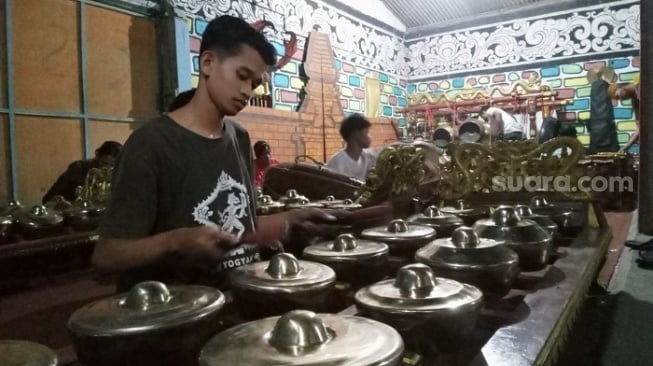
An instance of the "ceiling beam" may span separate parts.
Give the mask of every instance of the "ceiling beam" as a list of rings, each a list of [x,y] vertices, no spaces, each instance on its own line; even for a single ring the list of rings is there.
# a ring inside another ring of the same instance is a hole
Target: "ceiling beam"
[[[165,0],[85,0],[86,3],[92,4],[94,3],[106,7],[129,12],[140,15],[149,16],[159,15],[162,11],[163,7],[162,5]]]

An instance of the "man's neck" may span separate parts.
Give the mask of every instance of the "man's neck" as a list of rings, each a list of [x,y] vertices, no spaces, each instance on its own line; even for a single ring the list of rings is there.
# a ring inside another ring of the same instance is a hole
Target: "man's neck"
[[[363,151],[363,148],[362,148],[356,144],[350,144],[348,143],[346,148],[345,151],[353,160],[358,160],[361,155]]]
[[[198,89],[195,95],[187,105],[169,114],[171,118],[184,127],[202,136],[210,138],[218,138],[222,137],[223,131],[223,115],[214,105],[206,93],[205,89]]]

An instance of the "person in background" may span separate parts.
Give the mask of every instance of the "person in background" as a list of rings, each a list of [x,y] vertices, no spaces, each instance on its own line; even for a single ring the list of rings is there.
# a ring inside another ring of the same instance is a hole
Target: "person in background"
[[[193,97],[195,93],[196,89],[192,87],[192,89],[187,90],[180,93],[176,96],[170,104],[168,110],[170,112],[172,112],[188,104]]]
[[[491,136],[499,140],[524,140],[524,126],[512,115],[497,107],[483,106],[480,112],[480,116],[491,125]]]
[[[564,136],[577,138],[577,130],[574,126],[570,125],[564,127],[560,127],[560,130],[558,136]]]
[[[233,269],[260,259],[260,248],[276,242],[292,242],[296,233],[317,234],[337,218],[326,211],[317,209],[301,209],[268,216],[256,217],[251,139],[247,130],[227,117],[237,114],[247,106],[252,92],[260,83],[263,72],[276,63],[275,48],[243,19],[225,15],[212,20],[206,27],[201,40],[199,62],[200,75],[198,85],[191,100],[182,107],[148,122],[132,133],[128,139],[116,164],[109,203],[98,230],[99,237],[92,256],[93,263],[98,270],[118,274],[117,292],[123,292],[142,281],[158,281],[168,284],[191,284],[211,286],[222,289],[229,288],[229,272]]]
[[[263,183],[264,179],[264,175],[267,168],[271,166],[279,164],[279,161],[271,156],[271,149],[269,145],[266,141],[261,140],[254,143],[254,151],[255,157],[254,164],[255,172],[254,170],[255,183],[256,187],[261,187]]]
[[[369,148],[371,144],[370,130],[371,124],[365,117],[359,114],[353,114],[343,120],[340,127],[340,134],[346,143],[346,147],[342,150],[331,157],[327,163],[327,167],[341,174],[357,178],[364,181],[368,172],[374,167],[377,157]]]
[[[551,139],[549,137],[544,137],[540,136],[544,133],[550,133],[551,131],[550,127],[551,127],[554,120],[559,124],[557,111],[551,107],[547,117],[544,117],[544,113],[541,109],[536,111],[534,116],[535,118],[535,138],[541,143],[545,140]],[[516,117],[520,123],[522,123],[524,127],[524,136],[528,139],[531,135],[531,128],[530,113],[523,113]],[[552,136],[554,137],[558,135]]]
[[[559,136],[560,132],[561,125],[556,117],[551,116],[551,117],[544,118],[539,127],[538,141],[540,144]]]
[[[570,137],[577,138],[577,132],[576,128],[572,125],[568,125],[563,127],[561,123],[558,123],[557,132],[558,130],[556,137]],[[558,156],[558,157],[562,155],[562,148],[558,148],[551,154],[554,156]],[[566,148],[567,155],[570,155],[572,153],[572,149],[569,147]],[[584,152],[587,149],[583,148]]]
[[[637,126],[637,130],[632,134],[629,141],[618,151],[625,152],[636,143],[638,143],[639,139],[640,118],[639,95],[640,95],[639,74],[638,74],[631,83],[615,84],[611,85],[608,92],[612,99],[623,100],[631,100]]]
[[[76,199],[75,192],[77,187],[85,184],[86,177],[90,169],[95,168],[109,168],[114,166],[115,161],[122,149],[122,144],[114,141],[105,141],[95,152],[95,157],[92,159],[75,161],[69,165],[66,171],[61,174],[42,199],[43,204],[49,201],[54,197],[59,195],[64,197],[67,200],[72,201]]]
[[[458,126],[464,122],[469,118],[469,114],[468,113],[463,111],[459,111],[457,117],[457,119],[451,124],[452,128],[454,126]],[[451,121],[451,119],[447,120],[450,121]]]
[[[541,131],[544,121],[548,118],[552,118],[558,120],[558,117],[557,112],[555,109],[551,109],[549,113],[549,116],[545,118],[544,116],[544,112],[541,110],[537,110],[535,114],[535,118],[536,126],[537,131]],[[527,126],[525,127],[529,127],[530,123],[529,119]]]

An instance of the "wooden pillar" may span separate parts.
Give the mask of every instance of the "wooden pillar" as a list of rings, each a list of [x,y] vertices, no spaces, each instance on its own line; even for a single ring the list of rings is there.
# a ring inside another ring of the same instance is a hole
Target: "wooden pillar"
[[[159,80],[160,84],[159,89],[161,94],[160,103],[160,110],[166,111],[176,96],[176,91],[181,92],[185,90],[179,90],[178,77],[176,36],[175,19],[175,14],[174,9],[170,3],[166,2],[162,2],[161,16],[156,22],[156,30],[158,59],[159,65]]]
[[[640,18],[641,56],[640,87],[640,109],[641,113],[640,130],[640,160],[639,183],[639,217],[638,222],[639,232],[648,235],[653,235],[653,199],[653,129],[650,124],[653,120],[653,74],[653,68],[651,62],[653,58],[653,0],[641,0],[640,5],[641,9]]]

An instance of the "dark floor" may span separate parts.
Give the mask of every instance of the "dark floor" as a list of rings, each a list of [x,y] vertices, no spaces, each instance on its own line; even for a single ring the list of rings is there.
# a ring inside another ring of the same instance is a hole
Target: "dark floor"
[[[559,361],[560,366],[608,366],[617,365],[638,366],[653,365],[653,270],[639,267],[636,262],[637,252],[624,248],[616,265],[616,269],[606,290],[598,286],[592,289],[575,325],[565,351]],[[636,235],[637,214],[633,217],[628,239],[644,240],[649,239]]]

